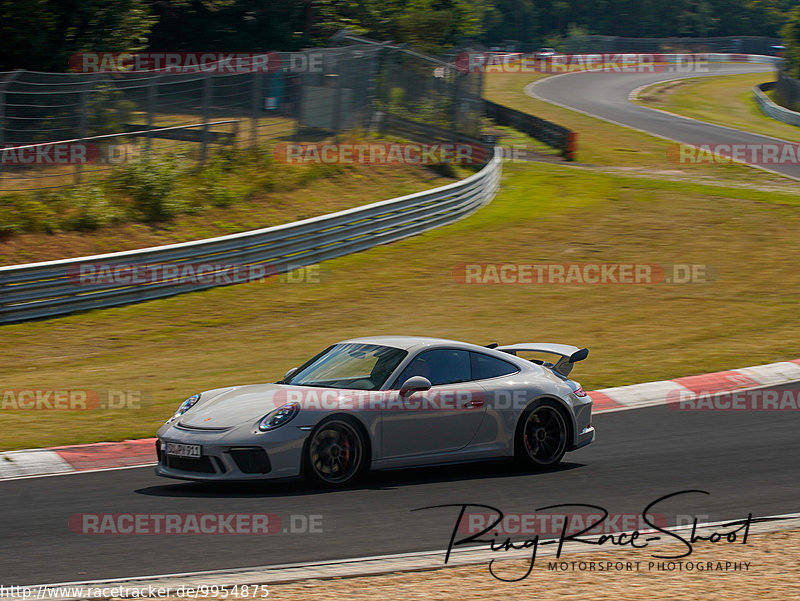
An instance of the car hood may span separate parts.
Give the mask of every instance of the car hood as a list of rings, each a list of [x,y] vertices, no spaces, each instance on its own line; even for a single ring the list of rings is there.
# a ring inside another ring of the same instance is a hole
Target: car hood
[[[179,425],[194,428],[215,430],[233,427],[248,422],[254,423],[274,409],[288,402],[288,393],[298,387],[275,384],[257,384],[230,388],[206,401],[201,400],[199,404],[188,411],[178,420]]]

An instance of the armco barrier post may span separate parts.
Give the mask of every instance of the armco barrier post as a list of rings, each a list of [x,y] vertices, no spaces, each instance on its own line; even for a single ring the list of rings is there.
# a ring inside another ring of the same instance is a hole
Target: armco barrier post
[[[262,90],[263,80],[263,76],[254,70],[252,74],[251,123],[251,145],[254,149],[258,144],[258,133],[259,121],[263,100],[263,94]]]
[[[160,76],[152,77],[147,89],[147,116],[146,127],[147,131],[145,144],[146,148],[145,151],[148,159],[152,148],[152,133],[150,130],[154,129],[155,125],[155,117],[158,95],[158,88]]]
[[[201,137],[202,142],[200,160],[200,164],[205,163],[208,155],[209,135],[209,124],[214,82],[212,73],[207,73],[203,81],[202,119],[203,127]]]
[[[568,132],[567,143],[565,150],[564,155],[567,160],[572,161],[576,160],[577,146],[577,142],[578,134],[574,131]]]
[[[88,101],[89,91],[84,88],[80,93],[80,101],[79,124],[78,128],[79,132],[80,144],[84,144],[85,139],[88,135]],[[82,166],[80,162],[75,164],[74,171],[74,184],[80,184],[82,179]]]

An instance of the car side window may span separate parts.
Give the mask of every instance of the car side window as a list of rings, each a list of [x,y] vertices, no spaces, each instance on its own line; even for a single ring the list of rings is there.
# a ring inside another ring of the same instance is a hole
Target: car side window
[[[515,365],[506,361],[480,353],[474,352],[470,352],[472,375],[472,379],[479,380],[493,378],[517,373],[520,369]]]
[[[469,352],[455,349],[437,349],[420,353],[403,371],[395,382],[394,388],[398,388],[409,378],[415,376],[422,376],[428,379],[433,386],[470,381],[471,377],[471,369]]]

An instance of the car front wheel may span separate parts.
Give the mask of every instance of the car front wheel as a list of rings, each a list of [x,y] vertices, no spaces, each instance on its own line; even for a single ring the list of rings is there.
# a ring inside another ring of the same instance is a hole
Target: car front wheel
[[[347,485],[355,480],[362,472],[366,461],[365,444],[359,428],[347,418],[338,417],[325,420],[315,428],[310,437],[306,453],[306,473],[317,483],[330,487]]]

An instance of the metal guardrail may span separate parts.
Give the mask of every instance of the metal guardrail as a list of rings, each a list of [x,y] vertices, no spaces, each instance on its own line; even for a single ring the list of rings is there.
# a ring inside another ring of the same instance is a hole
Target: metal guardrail
[[[775,103],[768,97],[766,96],[765,92],[775,88],[777,82],[768,82],[757,85],[752,88],[754,98],[763,113],[772,118],[795,126],[800,126],[800,113],[791,110]]]
[[[568,160],[575,160],[577,140],[577,133],[567,128],[530,114],[521,112],[485,99],[484,103],[486,116],[499,125],[509,126],[549,145],[560,150],[563,156]]]
[[[390,114],[380,114],[376,124],[376,129],[382,134],[395,135],[417,141],[420,143],[429,144],[436,142],[449,143],[482,144],[481,140],[473,137],[467,136],[446,128],[401,118]]]
[[[728,53],[682,53],[678,54],[656,54],[660,62],[671,63],[680,63],[690,58],[708,61],[708,62],[739,63],[748,63],[779,64],[783,59],[779,57],[773,56],[754,54]]]
[[[783,44],[781,39],[763,36],[737,36],[699,37],[695,38],[691,37],[642,38],[595,35],[586,35],[582,36],[571,36],[565,40],[565,46],[564,51],[579,52],[606,52],[611,53],[634,52],[679,52],[750,53],[768,53],[773,45]]]
[[[94,269],[99,265],[124,271],[136,266],[153,266],[192,267],[198,264],[263,266],[268,274],[281,273],[404,238],[461,219],[491,201],[497,190],[502,169],[501,153],[493,153],[488,162],[479,172],[463,180],[437,188],[305,220],[252,231],[184,243],[70,259],[4,267],[0,267],[0,324],[53,316],[91,309],[117,306],[225,285],[217,281],[206,283],[159,279],[137,283],[123,284],[118,280],[105,283],[85,283],[79,275],[82,267]]]

